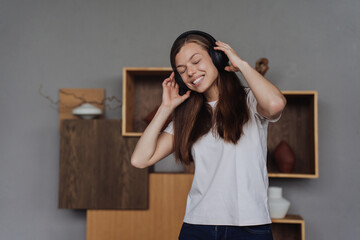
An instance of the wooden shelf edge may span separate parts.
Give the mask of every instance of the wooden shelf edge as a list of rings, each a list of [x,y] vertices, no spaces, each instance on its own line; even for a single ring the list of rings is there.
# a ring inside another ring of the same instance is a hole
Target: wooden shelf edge
[[[127,70],[125,71],[172,71],[172,68],[170,67],[124,67],[123,70],[123,71]]]
[[[317,98],[318,92],[314,90],[281,90],[282,93],[286,95],[314,95],[316,99]]]
[[[307,174],[289,173],[268,173],[268,176],[271,178],[296,178],[313,179],[317,179],[318,177],[318,173],[312,174]]]
[[[288,214],[288,216],[287,214],[284,218],[278,219],[272,218],[272,223],[285,223],[290,224],[288,223],[293,224],[304,224],[304,222],[305,222],[303,218],[299,215]]]
[[[308,174],[276,174],[270,173],[267,175],[271,178],[309,178],[314,179],[318,177],[316,175]],[[193,173],[179,172],[152,172],[149,174],[175,174],[177,175],[181,174],[188,175],[193,175]],[[129,136],[138,136],[136,135],[126,135]],[[275,175],[277,176],[274,176]]]
[[[314,163],[316,178],[320,177],[319,176],[319,145],[318,126],[318,93],[317,90],[314,96],[314,138],[315,156],[315,163]]]
[[[128,137],[141,137],[143,133],[134,132],[130,132],[122,131],[122,135]],[[124,128],[124,125],[123,126]]]

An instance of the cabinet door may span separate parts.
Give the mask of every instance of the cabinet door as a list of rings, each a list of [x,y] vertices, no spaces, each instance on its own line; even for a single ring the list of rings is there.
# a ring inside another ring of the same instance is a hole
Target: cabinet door
[[[60,154],[59,197],[59,208],[82,209],[146,209],[148,206],[148,169],[138,169],[131,166],[130,162],[130,158],[138,139],[137,137],[123,137],[121,134],[121,120],[63,120],[61,124]]]

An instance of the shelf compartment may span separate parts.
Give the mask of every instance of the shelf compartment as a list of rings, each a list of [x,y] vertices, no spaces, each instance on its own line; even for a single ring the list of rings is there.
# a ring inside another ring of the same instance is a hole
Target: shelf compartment
[[[305,221],[298,215],[288,215],[284,218],[280,219],[272,219],[272,227],[274,240],[305,240]]]
[[[316,91],[282,91],[287,100],[287,104],[282,114],[281,118],[278,122],[269,124],[268,133],[268,165],[269,177],[298,178],[318,178],[318,108],[318,99]],[[285,140],[291,147],[295,155],[296,160],[294,168],[291,173],[281,173],[277,167],[273,156],[273,152],[276,147],[282,140]]]
[[[141,136],[148,124],[144,119],[161,104],[162,96],[162,82],[171,75],[172,69],[170,68],[123,68],[123,106],[122,110],[123,124],[122,132],[123,136]]]

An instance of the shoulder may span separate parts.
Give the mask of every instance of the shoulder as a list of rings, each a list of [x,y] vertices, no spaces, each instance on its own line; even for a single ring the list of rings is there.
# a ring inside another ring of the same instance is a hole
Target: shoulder
[[[249,87],[245,87],[244,90],[246,94],[246,98],[247,104],[249,108],[252,112],[257,113],[256,109],[257,103],[257,101],[252,91]]]
[[[246,86],[245,91],[247,95],[246,97],[248,106],[251,113],[253,115],[258,119],[260,120],[262,124],[269,122],[276,122],[280,119],[281,115],[278,118],[270,120],[263,116],[259,113],[257,107],[258,103],[252,91],[248,86],[247,88]]]

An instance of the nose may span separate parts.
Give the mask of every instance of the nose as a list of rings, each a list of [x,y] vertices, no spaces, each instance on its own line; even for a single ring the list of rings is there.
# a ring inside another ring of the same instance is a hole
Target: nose
[[[188,73],[189,77],[193,76],[196,72],[195,66],[189,66],[188,69]]]

